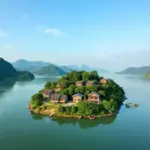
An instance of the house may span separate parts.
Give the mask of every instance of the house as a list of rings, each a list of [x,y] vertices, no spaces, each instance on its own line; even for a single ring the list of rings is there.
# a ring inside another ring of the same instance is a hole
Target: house
[[[83,81],[77,81],[76,84],[76,86],[83,86]]]
[[[43,93],[42,93],[44,98],[49,98],[51,94],[55,93],[55,91],[53,90],[44,90]]]
[[[86,86],[91,86],[95,85],[95,82],[93,81],[87,81]]]
[[[82,101],[83,97],[83,95],[79,93],[76,94],[72,96],[73,98],[73,102],[77,102]]]
[[[100,99],[100,94],[96,92],[93,92],[89,94],[88,97],[88,101],[91,102],[97,102],[95,103],[100,104],[101,100]]]
[[[100,84],[106,84],[108,82],[107,79],[103,78],[100,79]]]
[[[67,95],[63,95],[55,93],[53,94],[52,95],[51,93],[50,98],[53,103],[66,103],[68,100],[68,96]]]

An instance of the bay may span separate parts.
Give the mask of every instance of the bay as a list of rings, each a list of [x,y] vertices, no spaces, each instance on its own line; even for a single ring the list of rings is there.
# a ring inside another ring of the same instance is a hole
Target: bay
[[[54,81],[58,78],[37,78],[31,82],[21,82],[5,84],[0,86],[0,150],[44,150],[48,149],[55,150],[84,150],[82,149],[91,150],[97,149],[106,150],[131,150],[135,149],[144,150],[150,149],[150,85],[150,81],[144,79],[139,77],[134,76],[130,76],[110,74],[106,74],[104,75],[113,79],[120,85],[123,87],[126,93],[127,101],[140,104],[138,108],[132,108],[128,109],[123,106],[117,116],[109,117],[93,120],[87,120],[85,119],[81,120],[65,118],[50,118],[45,116],[31,115],[26,107],[29,103],[31,96],[42,88],[47,81]]]

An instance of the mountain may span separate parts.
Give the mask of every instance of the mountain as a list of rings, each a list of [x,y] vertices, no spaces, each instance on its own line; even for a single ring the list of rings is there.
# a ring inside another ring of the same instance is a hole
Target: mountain
[[[9,80],[7,79],[12,79],[16,81],[25,80],[30,80],[34,79],[34,75],[26,71],[22,72],[24,71],[17,71],[10,63],[6,61],[2,58],[0,58],[0,81]]]
[[[147,73],[150,72],[150,66],[144,66],[142,67],[131,67],[124,70],[120,72],[117,72],[117,74],[127,74],[140,75],[141,74],[142,75]]]
[[[43,69],[43,67],[46,67],[50,65],[51,64],[50,62],[36,61],[29,61],[22,59],[21,59],[11,64],[13,65],[15,69],[22,71],[29,71],[33,73],[37,72],[41,69]],[[90,71],[95,70],[99,72],[104,72],[102,73],[108,72],[107,70],[103,69],[96,68],[90,67],[84,64],[80,66],[74,65],[64,65],[62,66],[54,65],[59,68],[65,72],[70,72],[74,70],[79,71]]]
[[[70,72],[74,69],[67,67],[69,66],[58,66],[58,68],[59,68],[66,72]]]
[[[41,75],[56,76],[61,76],[65,74],[66,74],[66,72],[60,68],[52,64],[49,65],[44,67],[43,67],[33,72],[36,73],[34,74]]]
[[[95,68],[92,69],[95,70],[99,73],[108,73],[109,71],[105,69]]]
[[[66,67],[73,69],[71,70],[81,71],[85,70],[83,71],[89,71],[87,72],[95,70],[98,72],[103,73],[110,72],[104,69],[96,68],[88,66],[83,64],[84,65],[79,66],[75,65],[69,65]]]
[[[38,69],[43,67],[46,66],[50,65],[50,63],[49,62],[37,61],[29,61],[22,59],[21,59],[11,64],[13,65],[15,69],[19,70],[28,71],[32,72],[38,70]]]

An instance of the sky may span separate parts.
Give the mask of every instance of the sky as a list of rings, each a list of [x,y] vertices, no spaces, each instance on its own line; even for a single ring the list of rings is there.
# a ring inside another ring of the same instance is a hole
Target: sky
[[[2,57],[6,60],[12,62],[16,61],[17,59],[38,60],[46,61],[60,65],[74,64],[78,65],[85,64],[90,66],[114,70],[121,70],[127,67],[136,66],[150,65],[150,58],[149,60],[150,52],[150,0],[0,0],[0,57]]]

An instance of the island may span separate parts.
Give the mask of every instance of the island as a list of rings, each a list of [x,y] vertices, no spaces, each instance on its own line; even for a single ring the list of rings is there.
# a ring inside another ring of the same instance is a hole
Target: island
[[[98,117],[106,116],[110,116],[118,113],[119,110],[125,99],[125,93],[122,87],[119,86],[116,82],[111,79],[107,79],[98,75],[97,71],[93,71],[89,72],[85,71],[73,71],[69,73],[68,73],[60,78],[55,82],[49,82],[45,84],[44,88],[37,93],[32,96],[30,101],[29,108],[31,112],[31,113],[35,113],[49,115],[49,116],[74,117],[89,117],[89,119],[92,119]]]

